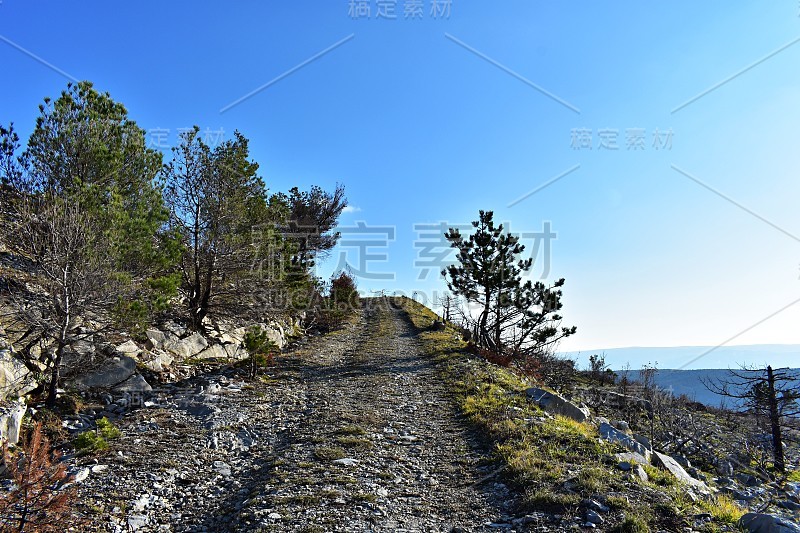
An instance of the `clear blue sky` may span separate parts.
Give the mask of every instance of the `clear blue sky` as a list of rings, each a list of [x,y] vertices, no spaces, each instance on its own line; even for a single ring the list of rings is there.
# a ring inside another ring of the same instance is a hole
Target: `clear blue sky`
[[[438,276],[418,281],[415,223],[467,224],[482,209],[492,209],[516,231],[540,231],[547,220],[558,237],[553,243],[549,278],[566,277],[564,316],[579,332],[561,347],[566,350],[626,346],[713,345],[725,341],[800,298],[800,242],[742,208],[746,208],[792,235],[800,237],[798,124],[800,119],[800,41],[765,59],[800,36],[798,1],[549,2],[533,1],[451,1],[449,18],[431,16],[431,0],[424,0],[422,20],[404,19],[407,0],[394,1],[396,20],[376,19],[379,1],[371,0],[371,17],[351,18],[348,0],[193,2],[82,2],[3,0],[0,4],[0,123],[15,122],[21,134],[29,134],[43,96],[58,96],[69,76],[90,81],[126,105],[132,117],[147,131],[168,130],[166,142],[174,145],[179,129],[196,124],[206,131],[244,132],[271,190],[345,183],[354,211],[343,216],[343,226],[395,227],[395,241],[368,251],[389,258],[367,264],[372,272],[395,273],[395,280],[360,279],[361,289],[442,290]],[[737,337],[731,344],[800,342],[799,303]],[[338,43],[336,47],[221,114],[221,109]],[[343,250],[357,267],[358,248],[341,248],[320,270],[329,276]],[[601,130],[616,130],[618,150],[600,149]],[[655,129],[672,132],[672,147],[653,147]],[[513,206],[508,204],[572,168],[573,172]],[[627,137],[644,129],[644,150],[627,150]],[[588,131],[593,149],[572,144],[578,129]],[[727,82],[678,111],[673,109],[733,76]],[[732,200],[728,201],[674,169],[672,165]],[[48,67],[15,45],[55,67]]]

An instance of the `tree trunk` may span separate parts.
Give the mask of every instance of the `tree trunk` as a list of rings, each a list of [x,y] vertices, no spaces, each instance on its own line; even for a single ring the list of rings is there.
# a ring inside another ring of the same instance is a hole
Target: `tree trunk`
[[[479,345],[482,345],[487,348],[491,348],[491,341],[487,329],[488,317],[490,309],[490,296],[487,292],[483,311],[482,311],[479,322]]]
[[[774,465],[776,470],[782,474],[785,473],[785,462],[783,449],[780,414],[778,407],[778,400],[776,396],[775,383],[775,378],[772,366],[767,366],[768,380],[768,393],[769,415],[772,437]]]
[[[57,399],[57,390],[61,375],[60,372],[65,346],[67,345],[70,323],[72,319],[72,302],[70,290],[69,291],[71,269],[68,267],[64,269],[62,283],[62,289],[63,296],[62,309],[63,315],[54,359],[52,363],[51,376],[46,404],[49,407],[54,407]]]
[[[51,378],[48,387],[48,393],[46,401],[46,405],[51,408],[55,406],[57,398],[57,390],[61,375],[60,370],[62,359],[63,358],[64,344],[60,339],[59,341],[51,371]]]

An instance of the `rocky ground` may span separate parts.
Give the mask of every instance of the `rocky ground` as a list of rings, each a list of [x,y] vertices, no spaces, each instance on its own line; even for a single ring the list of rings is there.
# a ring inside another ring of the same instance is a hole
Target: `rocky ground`
[[[366,308],[357,321],[338,333],[314,339],[282,356],[258,381],[245,380],[237,369],[222,370],[158,391],[153,399],[116,421],[123,432],[104,456],[78,459],[80,477],[89,474],[80,485],[81,508],[90,518],[92,531],[473,531],[508,529],[509,491],[493,477],[494,470],[477,435],[472,434],[450,399],[447,387],[430,358],[422,356],[413,332],[398,310],[378,305],[379,299]]]

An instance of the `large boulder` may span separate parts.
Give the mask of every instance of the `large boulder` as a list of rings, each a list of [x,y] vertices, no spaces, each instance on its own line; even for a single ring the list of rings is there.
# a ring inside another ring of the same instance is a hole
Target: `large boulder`
[[[156,372],[161,372],[174,362],[174,356],[160,350],[156,350],[149,353],[142,363],[150,370]]]
[[[288,338],[294,330],[294,326],[287,324],[285,328],[281,323],[274,322],[269,324],[265,323],[260,323],[247,327],[242,327],[221,329],[217,335],[216,338],[219,343],[225,346],[229,353],[237,350],[231,350],[227,345],[232,345],[237,348],[243,343],[248,330],[252,327],[257,327],[262,331],[266,332],[267,338],[275,344],[280,349],[284,348],[288,342]],[[241,358],[240,354],[235,358]]]
[[[285,334],[283,330],[279,325],[275,327],[269,327],[263,328],[267,335],[267,338],[274,343],[281,350],[287,343]]]
[[[670,456],[654,451],[653,454],[653,461],[654,465],[659,466],[668,471],[680,482],[697,489],[702,492],[709,492],[708,486],[703,482],[690,476],[678,462]]]
[[[718,475],[729,478],[734,475],[734,468],[732,462],[729,460],[722,459],[715,464],[715,468]]]
[[[249,355],[244,347],[240,344],[225,344],[223,346],[225,350],[227,355],[230,359],[239,360],[246,359]]]
[[[584,422],[590,415],[588,408],[578,406],[557,394],[540,388],[533,387],[526,390],[528,399],[538,404],[542,409],[551,414],[558,415],[570,418],[579,422]]]
[[[750,533],[800,533],[800,525],[772,515],[759,513],[746,513],[739,521],[739,526]]]
[[[182,339],[171,339],[166,342],[163,347],[165,350],[174,354],[180,359],[186,359],[194,357],[208,347],[208,342],[200,333],[194,333],[187,337]]]
[[[132,358],[124,355],[107,359],[99,368],[87,374],[80,376],[74,380],[74,384],[77,388],[82,390],[91,389],[105,389],[112,388],[129,379],[136,371],[136,361]]]
[[[639,458],[644,459],[643,464],[649,464],[651,460],[651,451],[646,446],[629,435],[615,428],[607,423],[601,423],[599,427],[599,432],[602,439],[619,444],[637,455],[636,462],[642,462]]]
[[[229,357],[227,351],[223,345],[217,344],[213,344],[205,349],[197,355],[197,359],[226,359]]]
[[[798,501],[800,501],[800,482],[787,482],[784,487],[784,492],[789,496],[793,498]]]
[[[70,345],[70,349],[79,357],[87,357],[93,355],[96,351],[95,345],[91,342],[85,339],[81,339],[74,342]]]
[[[20,399],[8,405],[0,408],[0,441],[4,441],[11,445],[15,445],[19,442],[20,431],[22,420],[27,410],[24,400]]]
[[[115,351],[116,353],[133,357],[136,357],[142,351],[136,343],[132,340],[129,340],[115,347]]]
[[[147,382],[141,374],[136,373],[123,382],[113,387],[113,391],[118,392],[123,392],[140,393],[152,391],[152,387]]]
[[[623,453],[619,453],[615,454],[615,458],[620,464],[627,463],[629,466],[633,464],[649,464],[649,459],[638,453],[634,452],[627,452]],[[620,467],[624,470],[627,470],[623,467]]]
[[[147,338],[146,347],[151,350],[159,349],[163,348],[168,339],[167,334],[157,329],[150,328],[146,330],[145,334]]]
[[[246,334],[247,328],[241,327],[233,329],[221,333],[217,339],[223,344],[233,344],[237,345],[243,342]]]
[[[637,434],[633,433],[633,438],[648,450],[652,451],[652,446],[651,442],[647,437]]]

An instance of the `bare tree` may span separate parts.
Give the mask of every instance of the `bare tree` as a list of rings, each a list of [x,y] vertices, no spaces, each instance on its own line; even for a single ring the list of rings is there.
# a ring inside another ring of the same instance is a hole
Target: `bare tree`
[[[605,353],[602,354],[594,354],[589,357],[589,369],[591,377],[602,385],[606,383],[608,366],[605,359]]]
[[[800,376],[797,371],[788,368],[774,369],[770,366],[763,368],[748,368],[743,366],[739,371],[731,370],[731,377],[703,381],[704,386],[710,391],[728,398],[740,400],[741,405],[756,415],[767,419],[770,427],[773,459],[775,469],[782,474],[786,472],[786,463],[784,455],[784,432],[789,420],[800,415],[800,388],[797,384],[800,380]]]
[[[442,308],[442,317],[445,322],[451,321],[451,314],[455,308],[459,305],[459,300],[451,294],[446,293],[443,295],[438,297],[437,302],[438,306]]]
[[[49,371],[47,404],[54,405],[61,376],[65,353],[71,343],[94,328],[86,328],[88,316],[106,316],[109,308],[116,302],[121,286],[114,278],[103,232],[99,231],[93,219],[82,206],[79,197],[60,197],[47,192],[36,194],[27,194],[15,201],[13,221],[9,226],[6,237],[14,250],[31,261],[35,283],[41,292],[11,294],[10,322],[15,325],[17,352],[31,370],[41,371],[40,363]],[[41,349],[42,345],[51,345],[53,349]]]

